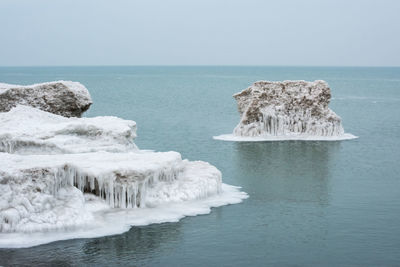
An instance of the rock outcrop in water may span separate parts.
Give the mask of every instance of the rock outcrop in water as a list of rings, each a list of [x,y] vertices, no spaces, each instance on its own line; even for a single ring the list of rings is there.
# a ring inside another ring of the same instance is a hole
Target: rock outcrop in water
[[[67,117],[79,117],[87,110],[88,110],[92,102],[89,92],[83,85],[77,82],[65,81],[55,81],[57,82],[52,82],[30,85],[26,86],[6,84],[0,83],[0,112],[7,112],[19,104],[35,107],[48,112]]]
[[[314,82],[298,81],[285,81],[281,82],[261,81],[256,82],[251,86],[241,92],[233,95],[237,102],[239,112],[241,116],[240,122],[234,130],[234,135],[244,137],[275,136],[288,136],[292,135],[315,136],[330,137],[343,135],[344,131],[341,122],[341,118],[337,115],[328,107],[331,96],[329,85],[324,81],[319,80]]]

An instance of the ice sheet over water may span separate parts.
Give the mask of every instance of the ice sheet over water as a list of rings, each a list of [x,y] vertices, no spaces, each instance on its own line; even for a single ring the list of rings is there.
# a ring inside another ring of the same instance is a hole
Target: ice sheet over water
[[[213,166],[205,162],[183,160],[178,152],[156,152],[139,150],[132,141],[136,135],[135,122],[112,117],[80,118],[66,118],[28,107],[20,106],[8,112],[0,114],[1,127],[0,132],[0,209],[0,247],[20,247],[36,245],[62,239],[98,236],[121,233],[128,230],[130,226],[176,221],[183,217],[209,213],[211,207],[238,203],[248,196],[236,187],[222,184],[221,173]]]
[[[240,192],[238,187],[222,184],[222,191],[218,194],[202,199],[179,202],[175,202],[164,204],[151,208],[129,209],[111,209],[98,198],[86,201],[81,210],[87,213],[90,213],[91,217],[85,224],[79,225],[67,230],[61,229],[50,231],[22,232],[0,233],[0,248],[8,247],[13,248],[29,247],[59,240],[73,239],[78,238],[90,238],[118,234],[128,231],[133,226],[143,226],[156,223],[176,222],[185,217],[206,214],[210,213],[212,208],[226,205],[239,203],[248,197],[246,193]]]
[[[298,134],[276,136],[272,135],[248,136],[239,136],[232,134],[226,134],[217,136],[213,136],[213,139],[218,140],[226,141],[245,142],[250,142],[273,141],[288,141],[292,140],[303,141],[334,141],[349,140],[358,138],[358,137],[348,133],[345,133],[338,136],[321,136]]]

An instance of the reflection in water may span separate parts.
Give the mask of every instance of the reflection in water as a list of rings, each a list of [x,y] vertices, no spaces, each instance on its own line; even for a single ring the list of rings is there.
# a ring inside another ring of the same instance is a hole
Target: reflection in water
[[[161,253],[169,249],[174,249],[171,244],[180,242],[181,234],[180,227],[181,223],[172,223],[156,224],[140,227],[133,227],[126,233],[119,235],[89,240],[83,246],[84,259],[81,260],[86,263],[97,263],[96,255],[103,255],[105,254],[114,259],[116,258],[122,261],[130,261],[139,265],[141,261],[149,261],[155,253]],[[167,243],[167,247],[163,245]]]
[[[92,239],[84,239],[61,241],[35,247],[22,249],[0,249],[0,266],[36,266],[42,265],[53,266],[76,266],[84,264],[95,265],[99,264],[102,265],[106,264],[105,259],[117,259],[121,262],[130,262],[130,264],[139,265],[142,261],[148,263],[154,253],[158,253],[173,248],[170,244],[180,242],[181,234],[180,227],[181,223],[171,223],[157,224],[141,227],[133,227],[125,234]]]
[[[308,253],[305,245],[311,242],[316,249],[312,252],[315,258],[324,257],[323,252],[328,237],[329,221],[327,214],[329,207],[330,185],[329,181],[334,178],[333,176],[335,157],[339,157],[341,146],[341,142],[312,142],[290,141],[288,142],[256,142],[236,143],[234,147],[234,161],[232,165],[237,176],[241,179],[239,183],[244,186],[244,191],[249,192],[250,198],[244,204],[251,205],[248,216],[253,218],[251,228],[262,236],[266,247],[275,248],[279,251],[297,251],[298,255],[293,258],[300,258]]]
[[[330,171],[335,161],[333,158],[339,153],[341,142],[311,142],[291,141],[289,142],[237,142],[235,148],[236,152],[234,156],[235,164],[232,164],[237,172],[242,178],[241,184],[256,191],[258,197],[264,197],[263,200],[272,201],[303,202],[312,202],[323,205],[328,203],[329,191],[329,179],[331,175]]]
[[[49,266],[106,265],[110,262],[120,265],[146,265],[159,266],[168,265],[163,260],[169,259],[169,265],[175,265],[176,254],[179,249],[191,256],[184,259],[188,265],[198,252],[190,251],[199,249],[191,246],[183,248],[179,245],[194,239],[195,244],[200,240],[212,240],[216,237],[231,241],[234,246],[236,237],[244,242],[256,231],[257,235],[253,236],[247,252],[254,259],[261,255],[258,249],[261,246],[283,251],[298,251],[302,256],[308,253],[306,244],[312,242],[314,249],[313,253],[315,257],[324,257],[324,247],[328,237],[329,221],[325,213],[329,205],[330,189],[329,185],[336,160],[340,153],[342,142],[306,142],[293,141],[289,142],[259,142],[237,143],[227,146],[233,161],[225,158],[231,168],[225,172],[225,176],[232,176],[251,197],[241,204],[230,207],[215,209],[212,214],[204,217],[198,217],[189,224],[185,224],[185,220],[175,223],[156,224],[142,227],[134,227],[124,234],[100,238],[61,241],[26,249],[0,249],[0,265],[9,266],[38,266],[42,265]],[[215,251],[214,258],[218,258],[221,251]],[[225,243],[220,243],[221,247],[230,246]],[[202,246],[203,251],[213,252]],[[214,223],[205,223],[209,218]],[[168,258],[171,253],[174,257]],[[220,257],[222,263],[225,259]],[[232,232],[236,233],[231,238]]]

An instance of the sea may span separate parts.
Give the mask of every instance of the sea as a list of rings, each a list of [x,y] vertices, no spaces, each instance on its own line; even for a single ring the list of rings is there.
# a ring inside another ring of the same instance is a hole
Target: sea
[[[113,66],[97,67],[0,67],[0,82],[25,85],[56,80],[69,80],[81,82],[90,90],[94,103],[84,115],[88,117],[110,115],[136,121],[138,126],[137,144],[139,148],[160,151],[179,151],[184,159],[208,161],[222,171],[224,183],[240,186],[250,197],[239,204],[214,208],[210,214],[183,218],[180,222],[134,227],[124,234],[88,239],[74,239],[21,249],[0,249],[0,266],[264,266],[400,266],[400,68],[378,67],[321,67],[203,66]],[[233,94],[242,90],[259,80],[326,80],[330,86],[332,95],[330,106],[342,119],[345,131],[359,137],[348,141],[286,141],[264,142],[232,142],[213,140],[213,136],[230,133],[240,120]]]

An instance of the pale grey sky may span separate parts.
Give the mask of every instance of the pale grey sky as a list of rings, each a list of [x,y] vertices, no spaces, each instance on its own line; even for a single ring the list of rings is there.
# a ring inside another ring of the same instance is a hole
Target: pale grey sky
[[[400,0],[224,0],[7,0],[0,0],[0,66],[40,65],[287,65],[348,66],[400,66]]]

